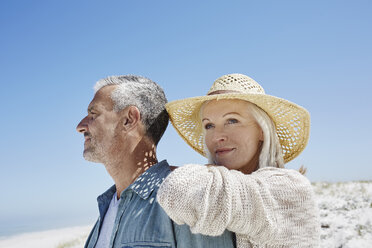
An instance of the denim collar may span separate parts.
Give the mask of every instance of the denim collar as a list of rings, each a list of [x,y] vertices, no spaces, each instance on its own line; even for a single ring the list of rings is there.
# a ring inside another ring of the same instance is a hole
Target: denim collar
[[[103,220],[103,218],[109,206],[111,200],[116,191],[116,187],[117,186],[113,185],[105,192],[99,196],[97,198],[98,206],[101,220]]]
[[[170,171],[169,165],[166,160],[164,160],[152,166],[137,178],[129,187],[131,189],[143,199],[147,199],[154,189],[158,188]]]
[[[147,199],[154,190],[156,188],[158,188],[165,178],[170,172],[169,164],[164,160],[152,166],[142,174],[128,187],[120,194],[122,199],[126,194],[124,192],[132,190],[143,199]],[[112,198],[116,191],[116,185],[112,185],[107,191],[100,195],[97,199],[101,218],[102,219],[108,208]]]
[[[169,165],[166,160],[164,160],[152,166],[137,178],[129,187],[124,190],[121,194],[125,191],[129,189],[133,190],[137,194],[143,199],[147,199],[151,193],[154,189],[159,187],[162,182],[169,173],[170,171]],[[100,195],[97,199],[100,202],[110,202],[113,196],[116,191],[115,185],[112,185],[107,191]]]

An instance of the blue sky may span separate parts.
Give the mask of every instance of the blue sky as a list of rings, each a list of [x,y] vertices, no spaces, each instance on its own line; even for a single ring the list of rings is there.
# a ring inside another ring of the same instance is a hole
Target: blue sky
[[[123,1],[0,1],[0,70],[2,78],[0,96],[2,110],[0,155],[0,236],[10,230],[42,229],[46,227],[92,223],[97,215],[96,197],[113,183],[102,165],[87,162],[82,158],[83,138],[74,128],[86,113],[86,109],[93,96],[93,86],[96,81],[109,75],[136,74],[151,78],[162,86],[170,101],[205,94],[215,79],[227,73],[243,73],[253,78],[263,86],[267,93],[298,103],[309,110],[312,119],[311,136],[308,146],[302,154],[286,167],[297,169],[302,164],[308,168],[308,178],[312,181],[372,180],[372,136],[370,127],[372,119],[371,85],[372,81],[372,3],[368,1],[182,1]],[[206,163],[205,159],[196,153],[181,140],[170,125],[158,149],[158,157],[176,165],[187,163]]]

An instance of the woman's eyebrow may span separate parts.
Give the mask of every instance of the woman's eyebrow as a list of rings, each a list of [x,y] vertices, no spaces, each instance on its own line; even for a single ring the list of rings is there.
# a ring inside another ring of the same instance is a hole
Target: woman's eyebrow
[[[236,112],[229,112],[223,115],[224,118],[227,114],[228,115],[233,114],[241,116],[242,115]]]
[[[224,117],[228,115],[235,115],[233,114],[237,115],[241,116],[242,115],[236,112],[229,112],[225,114],[221,117]],[[202,122],[205,121],[211,121],[207,118],[203,118],[202,121]]]

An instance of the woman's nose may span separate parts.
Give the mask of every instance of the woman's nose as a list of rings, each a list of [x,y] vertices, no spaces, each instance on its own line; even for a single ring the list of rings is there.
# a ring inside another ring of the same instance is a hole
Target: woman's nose
[[[78,132],[83,133],[88,131],[88,126],[87,124],[88,116],[84,117],[86,118],[83,118],[77,126],[76,129]]]
[[[227,136],[225,132],[222,130],[216,130],[214,133],[214,138],[215,142],[222,142],[227,140]]]

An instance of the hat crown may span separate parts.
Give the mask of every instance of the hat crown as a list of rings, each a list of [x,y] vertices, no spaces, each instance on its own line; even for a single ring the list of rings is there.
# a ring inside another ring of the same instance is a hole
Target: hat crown
[[[248,94],[265,94],[265,92],[261,85],[260,85],[255,81],[251,78],[245,75],[241,74],[229,74],[221,77],[216,80],[215,81],[212,86],[208,92],[208,96],[209,95],[219,91],[227,91]]]

